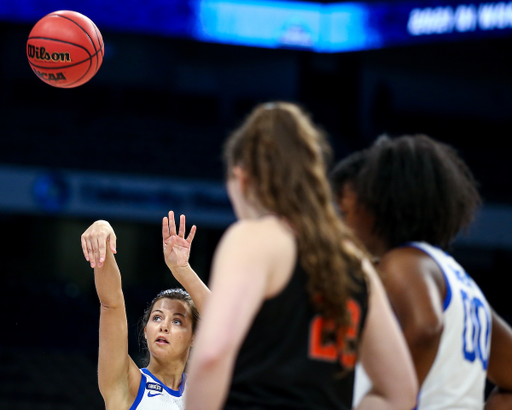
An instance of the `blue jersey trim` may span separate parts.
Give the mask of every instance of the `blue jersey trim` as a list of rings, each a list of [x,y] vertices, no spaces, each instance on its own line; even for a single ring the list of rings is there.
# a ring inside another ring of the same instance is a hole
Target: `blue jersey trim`
[[[136,399],[132,405],[129,410],[136,410],[142,399],[145,391],[146,381],[146,376],[143,374],[141,374],[141,380]]]
[[[412,247],[419,250],[423,252],[432,258],[437,265],[441,271],[445,280],[446,288],[446,294],[443,303],[443,311],[446,311],[450,304],[452,297],[452,292],[449,280],[444,269],[443,268],[433,255],[432,255],[426,250],[421,247],[419,243],[410,242],[405,244],[399,247]],[[440,248],[430,245],[439,250],[442,251]],[[446,256],[450,256],[449,254],[445,252]]]
[[[443,311],[446,311],[447,307],[448,308],[451,301],[452,295],[451,287],[447,277],[443,269],[441,269],[442,272],[445,278],[446,286],[446,295],[443,304]]]
[[[421,390],[420,390],[417,395],[416,401],[416,405],[415,406],[412,410],[418,410],[419,407],[420,397]]]
[[[145,368],[141,369],[141,371],[148,375],[158,382],[163,388],[167,392],[171,395],[177,397],[181,397],[183,393],[185,384],[185,373],[182,374],[182,376],[179,390],[177,391],[169,388],[150,372],[147,368]]]

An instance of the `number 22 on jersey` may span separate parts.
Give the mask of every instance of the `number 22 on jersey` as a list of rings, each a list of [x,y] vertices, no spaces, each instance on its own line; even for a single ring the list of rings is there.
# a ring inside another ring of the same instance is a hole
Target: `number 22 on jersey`
[[[356,352],[360,321],[361,319],[361,310],[359,305],[354,299],[349,299],[347,303],[347,307],[350,319],[350,323],[348,327],[344,327],[337,330],[334,321],[326,319],[320,315],[316,315],[312,320],[310,325],[309,350],[309,357],[312,359],[333,362],[339,361],[342,366],[346,369],[353,369],[357,360]]]

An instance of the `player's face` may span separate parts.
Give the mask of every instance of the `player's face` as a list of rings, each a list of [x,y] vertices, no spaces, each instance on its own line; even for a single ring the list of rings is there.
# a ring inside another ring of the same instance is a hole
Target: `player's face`
[[[171,360],[180,359],[187,360],[189,351],[193,341],[192,324],[192,318],[190,309],[184,301],[163,298],[154,303],[145,331],[148,348],[152,357],[156,356],[160,359],[167,359]]]
[[[372,231],[376,219],[362,206],[357,202],[357,195],[352,187],[352,183],[345,183],[342,190],[341,194],[337,199],[338,207],[346,225],[353,230],[356,235],[370,251],[371,251],[376,238]]]

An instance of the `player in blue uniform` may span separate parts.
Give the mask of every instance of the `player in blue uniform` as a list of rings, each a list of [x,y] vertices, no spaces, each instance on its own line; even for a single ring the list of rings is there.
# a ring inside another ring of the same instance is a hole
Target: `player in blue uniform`
[[[344,225],[335,210],[326,174],[325,156],[328,147],[323,135],[298,106],[280,102],[259,105],[228,140],[225,150],[228,193],[238,219],[227,231],[216,250],[211,277],[212,292],[202,318],[190,364],[186,401],[187,410],[234,409],[262,410],[351,409],[353,387],[353,367],[357,356],[365,363],[375,388],[365,396],[358,409],[411,409],[415,401],[417,384],[408,351],[376,273],[356,245],[357,241]]]
[[[417,410],[433,410],[456,409],[475,410],[483,408],[486,376],[498,386],[486,405],[486,409],[512,409],[512,332],[508,325],[491,309],[482,292],[460,265],[441,248],[446,249],[461,229],[469,225],[481,201],[471,172],[453,149],[426,136],[406,136],[395,139],[381,137],[369,149],[355,153],[338,164],[332,174],[336,200],[345,220],[375,257],[385,287],[410,349],[421,388],[417,404]],[[356,379],[356,400],[370,385],[360,370]]]
[[[143,335],[149,355],[147,367],[140,370],[128,354],[128,340],[127,321],[121,283],[121,275],[115,260],[116,246],[116,236],[108,221],[96,221],[81,235],[82,247],[85,258],[94,269],[95,283],[101,305],[100,316],[98,372],[99,388],[104,399],[107,410],[183,410],[186,377],[184,373],[199,316],[209,290],[191,268],[188,263],[190,249],[196,230],[195,225],[191,230],[189,236],[185,239],[185,217],[181,215],[179,233],[175,230],[174,213],[170,212],[169,217],[165,217],[162,224],[164,255],[166,263],[176,278],[188,292],[178,289],[171,289],[161,292],[152,302],[143,317]]]

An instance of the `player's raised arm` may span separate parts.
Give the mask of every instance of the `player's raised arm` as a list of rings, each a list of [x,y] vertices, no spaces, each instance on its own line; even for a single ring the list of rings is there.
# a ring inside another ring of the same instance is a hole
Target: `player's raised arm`
[[[199,313],[202,314],[205,302],[210,293],[209,289],[190,266],[189,261],[191,246],[197,229],[195,225],[191,228],[189,235],[185,238],[186,226],[186,220],[185,215],[180,215],[180,222],[179,231],[176,230],[174,212],[170,210],[168,217],[164,217],[162,223],[162,229],[163,249],[165,261],[174,276],[190,295]]]
[[[108,409],[128,408],[135,399],[138,390],[141,377],[138,368],[128,355],[128,332],[124,298],[121,283],[121,276],[113,252],[116,252],[116,236],[110,224],[105,221],[98,221],[93,224],[83,233],[81,238],[84,255],[94,269],[95,285],[101,306],[100,311],[98,374],[99,387]]]

